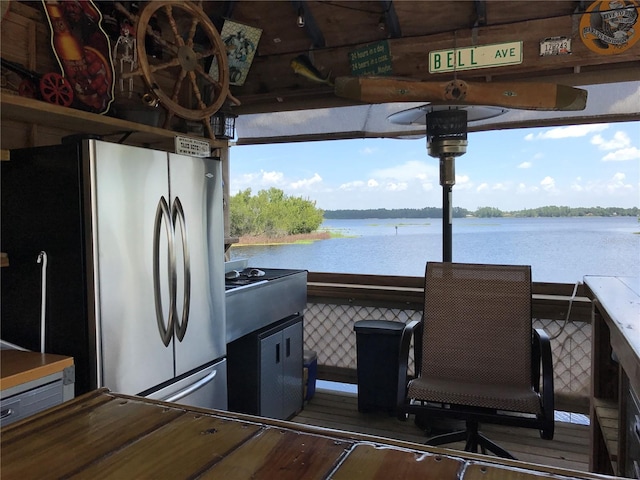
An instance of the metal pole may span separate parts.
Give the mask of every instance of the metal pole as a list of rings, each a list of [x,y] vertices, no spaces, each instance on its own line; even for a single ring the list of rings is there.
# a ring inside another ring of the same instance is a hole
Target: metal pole
[[[451,262],[452,260],[452,207],[452,189],[455,182],[455,156],[444,156],[440,158],[440,183],[442,187],[443,196],[442,207],[442,215],[443,221],[442,225],[443,237],[443,262]]]
[[[440,184],[443,190],[442,212],[443,226],[442,238],[443,244],[443,262],[452,262],[452,219],[453,215],[452,198],[452,189],[455,182],[455,157],[462,155],[466,152],[467,142],[467,111],[458,109],[435,110],[426,115],[427,133],[427,147],[429,155],[440,160]]]
[[[443,242],[443,262],[452,262],[452,204],[451,206],[452,189],[452,185],[442,185],[443,197],[443,221],[442,226],[443,236],[442,234]]]

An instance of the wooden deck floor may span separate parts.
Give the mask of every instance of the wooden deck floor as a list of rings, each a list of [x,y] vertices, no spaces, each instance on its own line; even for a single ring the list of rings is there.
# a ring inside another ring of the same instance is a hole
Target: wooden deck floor
[[[404,422],[383,412],[371,413],[359,413],[357,407],[357,394],[318,389],[312,399],[306,403],[303,411],[292,419],[293,422],[372,435],[406,441],[424,443],[427,437],[424,431],[414,424],[413,417]],[[589,437],[589,426],[560,422],[556,422],[554,440],[542,440],[535,429],[517,428],[494,425],[481,425],[481,432],[507,450],[519,460],[539,464],[583,471],[588,471]],[[464,449],[464,444],[451,444],[447,448]]]

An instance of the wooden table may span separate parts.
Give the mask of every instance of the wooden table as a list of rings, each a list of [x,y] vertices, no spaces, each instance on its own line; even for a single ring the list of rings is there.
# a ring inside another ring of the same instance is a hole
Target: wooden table
[[[137,479],[141,478],[264,479],[345,479],[455,479],[474,480],[566,478],[594,479],[602,476],[505,460],[408,443],[226,412],[194,408],[112,393],[104,389],[92,392],[45,412],[2,429],[0,433],[0,469],[3,479],[92,478]]]

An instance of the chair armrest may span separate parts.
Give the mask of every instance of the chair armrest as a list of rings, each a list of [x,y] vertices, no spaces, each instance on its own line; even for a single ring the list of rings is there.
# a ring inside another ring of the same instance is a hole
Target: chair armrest
[[[533,379],[534,388],[538,393],[540,390],[540,363],[542,366],[542,402],[543,416],[548,420],[547,425],[543,428],[542,433],[543,438],[553,438],[554,426],[553,428],[555,406],[554,395],[554,377],[551,346],[549,337],[543,329],[533,329],[534,338],[533,349],[533,373],[537,375]]]
[[[398,364],[398,384],[397,395],[398,417],[404,417],[404,406],[406,399],[408,379],[408,366],[410,345],[412,337],[414,337],[414,358],[416,366],[416,374],[418,374],[421,366],[422,346],[422,320],[415,320],[408,323],[404,328],[401,337]]]

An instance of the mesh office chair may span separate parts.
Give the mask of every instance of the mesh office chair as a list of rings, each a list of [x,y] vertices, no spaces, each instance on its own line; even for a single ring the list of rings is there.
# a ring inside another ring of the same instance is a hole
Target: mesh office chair
[[[488,450],[499,456],[514,458],[509,452],[479,433],[477,424],[486,422],[539,429],[542,438],[552,439],[554,431],[553,373],[549,338],[544,331],[532,328],[531,297],[531,271],[529,266],[491,265],[430,262],[426,265],[423,320],[409,323],[403,332],[400,359],[398,395],[398,410],[400,418],[406,418],[407,414],[416,414],[427,418],[442,417],[466,420],[466,430],[437,436],[426,441],[430,445],[439,445],[466,440],[465,450],[476,452],[479,446],[484,454]],[[409,347],[413,336],[416,371],[415,378],[408,378],[407,371]]]

